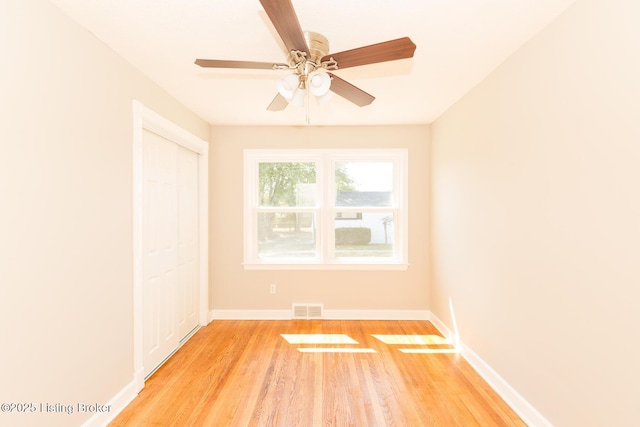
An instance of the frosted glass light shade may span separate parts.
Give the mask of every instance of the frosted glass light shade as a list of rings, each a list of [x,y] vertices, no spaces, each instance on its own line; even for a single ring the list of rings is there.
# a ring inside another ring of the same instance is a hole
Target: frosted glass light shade
[[[316,101],[317,106],[322,106],[328,103],[335,96],[334,92],[328,91],[327,93],[321,96],[317,96],[315,97]]]
[[[329,91],[331,83],[331,79],[328,73],[315,71],[310,73],[308,77],[308,86],[311,93],[315,96],[323,96]]]
[[[306,90],[299,88],[295,90],[293,95],[291,99],[288,100],[290,104],[300,108],[304,107],[305,103],[306,94]]]
[[[282,96],[288,100],[291,100],[293,97],[299,84],[299,77],[295,74],[290,74],[280,78],[276,82],[276,86],[278,91]]]

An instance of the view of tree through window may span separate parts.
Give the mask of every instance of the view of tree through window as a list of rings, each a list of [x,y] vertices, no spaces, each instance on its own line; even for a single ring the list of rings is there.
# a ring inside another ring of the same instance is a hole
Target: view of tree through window
[[[255,184],[248,187],[251,201],[252,211],[248,235],[252,239],[253,259],[265,262],[305,262],[316,263],[323,260],[336,260],[333,262],[373,262],[368,260],[389,258],[397,260],[400,253],[396,247],[398,236],[396,227],[399,212],[399,158],[376,155],[366,152],[353,154],[354,150],[349,151],[350,155],[343,160],[322,155],[299,155],[286,150],[272,150],[284,154],[279,157],[269,152],[266,158],[259,158],[252,163],[254,172],[249,174]]]
[[[259,163],[259,180],[260,200],[259,202],[261,206],[315,206],[315,199],[299,201],[298,196],[300,186],[305,184],[310,185],[315,185],[316,179],[316,167],[314,163],[280,162]]]
[[[315,212],[310,212],[290,210],[276,211],[258,213],[258,253],[260,257],[316,257],[315,226]],[[316,163],[304,162],[265,162],[259,164],[259,205],[276,208],[315,207],[316,203]]]
[[[315,207],[317,203],[316,198],[316,163],[304,162],[260,162],[259,167],[259,205],[271,207]],[[263,257],[307,257],[316,255],[315,228],[315,213],[290,211],[262,213],[258,215],[258,221],[259,255]],[[335,168],[336,184],[340,191],[351,191],[355,190],[352,179],[347,172],[346,167],[342,165]]]

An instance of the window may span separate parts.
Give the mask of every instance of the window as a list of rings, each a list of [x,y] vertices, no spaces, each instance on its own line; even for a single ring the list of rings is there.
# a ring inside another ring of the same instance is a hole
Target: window
[[[407,268],[407,149],[353,150],[340,149],[324,150],[279,150],[244,150],[245,197],[244,202],[245,225],[244,258],[245,268],[359,268],[374,269]]]

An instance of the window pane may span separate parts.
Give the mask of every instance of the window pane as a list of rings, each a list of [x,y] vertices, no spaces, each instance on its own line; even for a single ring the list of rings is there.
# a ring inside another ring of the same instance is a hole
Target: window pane
[[[393,213],[389,212],[381,213],[368,213],[338,212],[335,221],[335,251],[336,257],[393,257],[393,238],[394,234]]]
[[[306,162],[266,162],[264,163],[259,163],[259,206],[287,206],[291,207],[296,206],[316,206],[315,196],[316,192],[315,186],[316,182],[316,168],[314,163]]]
[[[362,162],[337,162],[335,168],[336,198],[336,206],[364,206],[368,207],[391,206],[392,202],[393,180],[393,162]]]
[[[315,215],[312,213],[258,213],[258,256],[261,258],[283,258],[316,257],[315,231]]]

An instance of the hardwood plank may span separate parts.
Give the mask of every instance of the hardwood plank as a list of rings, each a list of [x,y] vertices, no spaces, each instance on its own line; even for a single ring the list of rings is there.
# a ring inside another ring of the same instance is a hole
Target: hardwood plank
[[[215,321],[203,328],[148,380],[138,397],[112,422],[110,426],[169,425],[192,426],[212,425],[241,426],[520,426],[526,425],[458,353],[401,353],[399,348],[451,348],[435,339],[416,340],[414,336],[439,335],[431,323],[424,321],[366,321],[292,320],[288,321]],[[290,344],[280,334],[345,334],[358,344],[321,343]],[[387,344],[372,335],[407,335],[409,344]],[[339,348],[342,352],[299,352],[298,348],[324,350]],[[373,353],[344,352],[347,349],[373,349]]]

